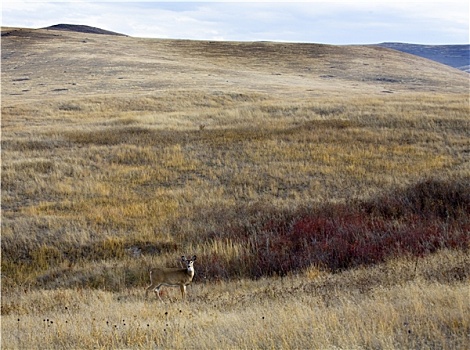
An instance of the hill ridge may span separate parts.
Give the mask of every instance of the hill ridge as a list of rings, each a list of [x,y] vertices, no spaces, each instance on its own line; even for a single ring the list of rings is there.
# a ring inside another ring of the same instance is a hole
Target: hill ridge
[[[420,44],[396,42],[385,42],[376,45],[378,46],[396,50],[432,60],[470,73],[470,44],[450,44],[436,45]]]
[[[255,91],[267,94],[316,96],[326,94],[363,94],[411,92],[468,92],[468,74],[451,67],[407,53],[372,45],[347,45],[343,46],[307,43],[252,42],[207,41],[139,38],[120,35],[98,35],[90,36],[89,27],[75,27],[59,26],[63,31],[42,29],[2,28],[2,96],[14,99],[43,99],[45,95],[50,96],[75,98],[79,95],[145,93],[178,89],[196,89],[208,91]]]
[[[76,32],[92,34],[109,35],[123,36],[127,36],[127,35],[107,30],[106,30],[96,27],[86,25],[64,24],[58,24],[50,26],[41,29],[55,30],[72,31]]]

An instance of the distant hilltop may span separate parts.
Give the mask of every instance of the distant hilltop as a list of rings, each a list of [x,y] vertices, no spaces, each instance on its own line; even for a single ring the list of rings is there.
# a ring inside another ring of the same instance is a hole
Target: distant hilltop
[[[53,30],[72,31],[92,34],[113,35],[122,36],[126,36],[126,35],[119,33],[106,30],[90,26],[84,25],[62,24],[56,24],[58,25],[53,25],[48,27],[42,28],[45,29]]]
[[[391,42],[386,42],[374,45],[399,51],[411,54],[432,60],[470,73],[470,45],[426,45]],[[84,33],[121,36],[127,36],[127,35],[94,27],[85,25],[63,24],[56,24],[42,29],[69,31]]]
[[[393,49],[425,58],[436,61],[449,66],[465,71],[470,73],[470,45],[425,45],[401,43],[390,42],[378,44],[378,46]]]

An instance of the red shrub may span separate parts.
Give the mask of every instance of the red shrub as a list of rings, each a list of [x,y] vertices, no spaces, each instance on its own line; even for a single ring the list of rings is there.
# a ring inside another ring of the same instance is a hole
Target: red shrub
[[[443,248],[460,249],[468,249],[470,241],[470,196],[466,182],[449,182],[425,181],[402,191],[397,191],[366,202],[352,202],[347,204],[327,205],[321,208],[290,214],[269,212],[268,217],[264,223],[257,222],[255,227],[245,227],[245,233],[236,235],[239,240],[249,245],[252,249],[249,256],[244,257],[245,271],[251,278],[275,274],[282,275],[303,269],[313,264],[335,271],[347,269],[355,266],[375,264],[391,257],[405,255],[422,256]],[[209,274],[225,278],[237,273],[221,263],[215,256]],[[257,214],[258,219],[263,216]]]

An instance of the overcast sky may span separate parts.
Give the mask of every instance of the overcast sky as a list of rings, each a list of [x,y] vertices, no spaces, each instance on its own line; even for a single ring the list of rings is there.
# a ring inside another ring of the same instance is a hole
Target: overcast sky
[[[224,1],[192,2],[118,1],[40,1],[2,0],[2,26],[13,26],[39,28],[61,23],[88,25],[137,37],[242,41],[282,41],[339,44],[361,44],[387,42],[402,42],[426,44],[469,44],[469,0],[387,0],[317,1],[283,2],[228,2]]]

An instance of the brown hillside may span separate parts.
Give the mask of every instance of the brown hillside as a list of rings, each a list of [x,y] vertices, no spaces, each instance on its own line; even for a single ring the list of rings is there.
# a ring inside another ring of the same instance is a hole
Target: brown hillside
[[[258,42],[219,42],[145,39],[41,29],[2,28],[1,318],[2,322],[2,348],[9,349],[200,349],[251,348],[346,349],[470,349],[469,287],[470,171],[468,74],[425,59],[378,47]],[[197,256],[194,279],[184,301],[178,288],[162,287],[161,301],[155,296],[145,299],[150,267],[178,267],[182,255]]]
[[[146,39],[116,36],[110,36],[45,29],[24,29],[2,28],[2,95],[4,104],[17,99],[25,100],[59,96],[62,98],[101,94],[142,94],[171,89],[184,90],[235,90],[240,89],[277,94],[293,94],[297,96],[316,96],[326,94],[353,94],[416,91],[467,92],[469,75],[437,63],[383,48],[366,46],[336,46],[313,44],[259,42],[222,42]]]
[[[58,25],[53,25],[42,29],[70,31],[91,34],[111,35],[126,36],[123,34],[106,30],[90,26],[84,25],[62,24],[56,24]]]

